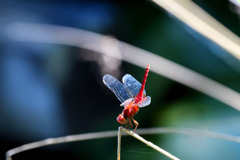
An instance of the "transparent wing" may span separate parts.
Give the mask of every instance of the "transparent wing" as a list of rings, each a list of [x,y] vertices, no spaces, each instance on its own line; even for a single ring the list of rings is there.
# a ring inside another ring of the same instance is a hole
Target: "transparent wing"
[[[133,99],[135,98],[130,98],[128,99],[122,103],[121,102],[120,106],[124,106],[128,105],[135,100]]]
[[[144,98],[143,99],[143,100],[138,103],[139,108],[140,107],[143,107],[148,106],[151,102],[151,98],[152,97],[148,96]]]
[[[130,98],[131,98],[131,97],[127,91],[125,87],[122,83],[112,76],[107,74],[108,75],[104,75],[103,79],[103,83],[112,91],[121,102],[121,103]]]
[[[129,74],[126,74],[122,79],[123,83],[127,89],[130,94],[130,96],[135,97],[139,92],[141,87],[141,83],[137,81],[134,77]],[[145,88],[143,92],[146,96],[146,93]]]

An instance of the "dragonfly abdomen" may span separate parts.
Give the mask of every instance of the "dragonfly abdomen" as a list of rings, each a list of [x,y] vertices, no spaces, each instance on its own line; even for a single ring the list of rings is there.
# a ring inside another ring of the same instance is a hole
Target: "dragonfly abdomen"
[[[135,100],[135,102],[136,104],[142,100],[143,98],[143,91],[145,87],[146,81],[150,67],[149,63],[145,71],[144,77],[142,83],[142,85],[138,94]]]

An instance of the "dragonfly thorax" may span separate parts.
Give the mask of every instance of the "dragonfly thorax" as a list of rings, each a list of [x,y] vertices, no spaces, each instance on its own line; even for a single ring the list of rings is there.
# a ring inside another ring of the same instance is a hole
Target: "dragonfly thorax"
[[[118,117],[117,116],[117,121],[121,124],[126,124],[128,119],[130,119],[138,112],[139,108],[138,106],[133,103],[130,103],[129,105],[125,107],[121,115],[120,113]]]
[[[133,102],[132,102],[124,108],[123,113],[122,113],[125,118],[131,118],[138,112],[139,108],[139,106],[138,106]]]

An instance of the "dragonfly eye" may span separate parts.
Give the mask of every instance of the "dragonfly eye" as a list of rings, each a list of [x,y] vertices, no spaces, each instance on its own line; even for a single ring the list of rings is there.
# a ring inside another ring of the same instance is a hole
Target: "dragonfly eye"
[[[117,121],[121,124],[125,124],[127,122],[122,114],[119,114],[118,118],[117,116]]]

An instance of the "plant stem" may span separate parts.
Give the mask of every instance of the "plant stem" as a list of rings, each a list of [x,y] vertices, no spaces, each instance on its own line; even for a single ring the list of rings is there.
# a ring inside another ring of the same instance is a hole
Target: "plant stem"
[[[137,139],[144,143],[148,146],[151,147],[161,153],[170,158],[174,160],[180,160],[180,159],[172,155],[166,151],[157,146],[151,142],[146,140],[137,134],[133,132],[126,129],[127,128],[119,127],[118,134],[118,156],[117,160],[120,160],[120,156],[121,140],[121,130],[127,133]]]

